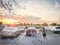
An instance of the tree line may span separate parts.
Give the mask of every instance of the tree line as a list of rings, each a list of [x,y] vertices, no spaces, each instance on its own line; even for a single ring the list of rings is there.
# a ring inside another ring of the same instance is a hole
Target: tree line
[[[54,23],[49,24],[47,23],[38,24],[28,23],[20,23],[20,25],[37,25],[48,26],[48,25],[53,26],[60,26],[60,24]]]
[[[54,23],[49,24],[45,23],[41,24],[44,26],[49,26],[47,25],[54,26],[60,26],[60,24]]]

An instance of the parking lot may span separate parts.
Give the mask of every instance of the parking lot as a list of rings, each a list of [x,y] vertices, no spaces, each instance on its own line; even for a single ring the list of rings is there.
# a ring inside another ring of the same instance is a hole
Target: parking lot
[[[42,32],[37,34],[37,37],[31,37],[33,36],[29,37],[24,34],[26,33],[25,32],[20,34],[17,38],[13,39],[8,39],[10,38],[6,39],[0,39],[0,45],[60,45],[60,34],[55,34],[49,31],[47,31],[47,35],[48,41],[46,41],[44,42],[42,38]]]

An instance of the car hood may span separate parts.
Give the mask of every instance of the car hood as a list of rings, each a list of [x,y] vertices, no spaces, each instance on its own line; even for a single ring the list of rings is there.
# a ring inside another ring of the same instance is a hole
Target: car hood
[[[19,30],[17,30],[2,30],[2,32],[15,32]]]

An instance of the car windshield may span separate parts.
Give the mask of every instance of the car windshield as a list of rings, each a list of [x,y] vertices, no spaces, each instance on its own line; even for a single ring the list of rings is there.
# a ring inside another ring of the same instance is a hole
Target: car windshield
[[[15,28],[8,28],[5,30],[13,30]]]
[[[18,28],[12,27],[7,27],[3,30],[16,30]]]
[[[56,27],[56,29],[60,29],[60,27]]]

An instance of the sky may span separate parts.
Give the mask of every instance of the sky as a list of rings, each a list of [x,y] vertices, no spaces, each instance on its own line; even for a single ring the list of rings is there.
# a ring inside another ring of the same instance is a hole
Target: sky
[[[10,12],[14,13],[18,16],[19,15],[26,16],[24,17],[28,16],[32,16],[36,17],[34,18],[35,20],[34,21],[34,22],[38,20],[36,20],[35,18],[38,18],[37,17],[41,19],[39,20],[38,21],[43,20],[43,21],[47,21],[60,22],[60,0],[15,0],[15,2],[14,2],[11,0],[10,1],[12,1],[12,7],[10,7],[12,11]],[[10,0],[2,0],[4,1],[8,1]],[[7,13],[9,11],[7,11],[4,9]],[[28,19],[27,17],[26,19]],[[3,12],[3,11],[2,10],[2,12]],[[31,19],[31,18],[30,17],[30,19]]]

